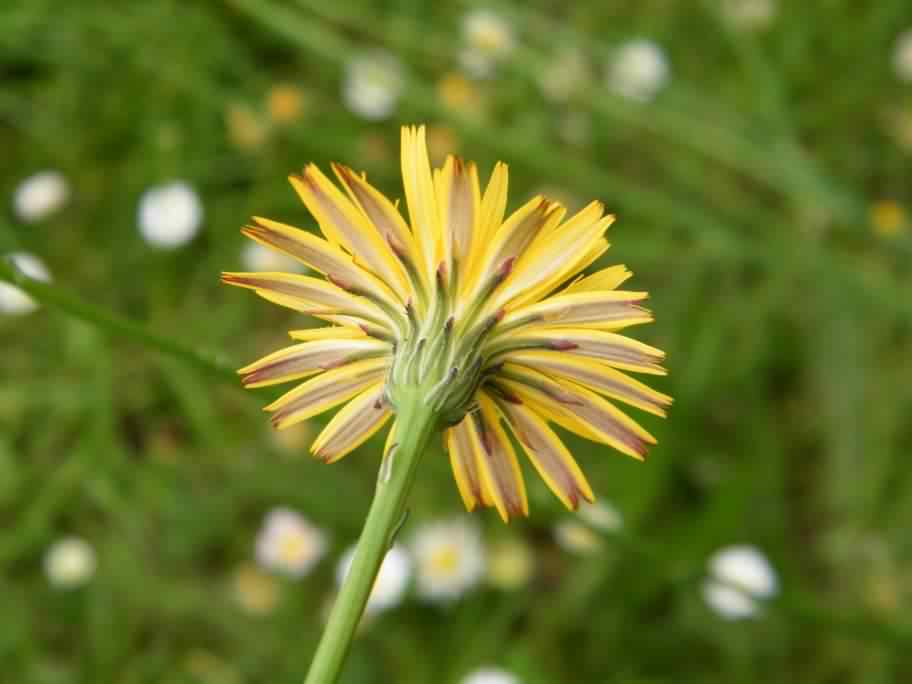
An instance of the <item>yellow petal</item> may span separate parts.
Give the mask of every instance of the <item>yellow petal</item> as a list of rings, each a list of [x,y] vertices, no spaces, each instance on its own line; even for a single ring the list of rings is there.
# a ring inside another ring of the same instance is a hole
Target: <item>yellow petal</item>
[[[384,381],[373,385],[354,398],[335,415],[318,436],[311,447],[312,454],[327,463],[333,463],[348,454],[378,431],[386,422],[392,414],[390,407],[383,399]]]
[[[254,290],[260,296],[283,306],[307,313],[319,312],[354,315],[375,322],[388,329],[394,329],[394,324],[388,316],[380,307],[363,297],[355,296],[337,286],[318,278],[296,274],[265,272],[263,273],[222,273],[222,281],[229,284]]]
[[[508,175],[508,165],[497,161],[481,200],[478,218],[475,223],[469,257],[464,265],[466,277],[461,280],[463,292],[467,290],[466,284],[474,281],[472,275],[479,268],[478,264],[485,256],[491,240],[502,223],[507,203]]]
[[[416,267],[420,262],[414,236],[395,205],[384,195],[370,184],[365,178],[344,165],[333,164],[334,171],[348,193],[352,201],[364,212],[396,254]]]
[[[574,356],[569,353],[557,351],[526,350],[505,355],[508,361],[532,368],[550,376],[575,382],[607,396],[624,402],[653,414],[664,417],[666,413],[665,409],[672,404],[672,398],[657,391],[596,359]]]
[[[408,291],[408,282],[402,266],[377,228],[315,165],[309,164],[302,175],[292,175],[290,181],[330,242],[341,246],[354,256],[356,260],[387,283],[394,292],[401,293]]]
[[[626,336],[606,331],[559,327],[555,328],[530,326],[521,332],[506,337],[497,343],[495,349],[506,349],[496,353],[491,359],[492,363],[504,359],[526,364],[546,361],[549,357],[582,356],[595,358],[614,367],[630,371],[658,375],[666,375],[666,370],[660,365],[666,356],[663,351]]]
[[[581,278],[564,289],[560,294],[570,294],[578,292],[583,292],[601,290],[614,290],[634,275],[629,271],[625,265],[614,265],[600,270],[588,276]]]
[[[404,126],[402,130],[401,168],[405,193],[413,233],[420,257],[420,267],[427,283],[433,283],[436,270],[442,256],[442,243],[437,204],[426,143],[425,126],[415,127]]]
[[[289,335],[292,339],[303,342],[327,339],[352,339],[366,336],[363,330],[356,328],[337,325],[335,326],[320,327],[289,331]]]
[[[506,401],[497,402],[512,430],[523,447],[537,471],[548,486],[569,510],[576,510],[581,500],[594,501],[594,496],[590,486],[578,465],[560,438],[535,411],[525,405]]]
[[[389,363],[389,358],[382,357],[360,361],[327,371],[306,381],[263,409],[274,412],[272,423],[278,429],[282,429],[318,414],[349,399],[384,377]]]
[[[481,447],[480,438],[475,434],[473,418],[467,416],[457,425],[446,430],[445,435],[445,445],[449,455],[452,468],[460,494],[468,511],[472,511],[479,505],[485,505],[486,499],[482,486],[481,475],[478,469],[478,451]]]
[[[527,302],[535,301],[556,287],[591,262],[591,254],[597,250],[604,251],[606,245],[602,236],[614,220],[612,216],[602,217],[603,207],[600,202],[593,202],[556,229],[540,236],[519,259],[513,271],[499,289],[492,301],[491,305],[495,310],[505,305],[515,308]]]
[[[335,281],[346,283],[352,288],[381,297],[392,307],[404,301],[381,280],[356,264],[348,254],[338,247],[308,232],[274,221],[259,217],[253,217],[253,224],[247,226],[240,231],[246,236],[268,247],[280,250],[292,256],[308,266]]]
[[[537,411],[566,428],[591,439],[594,434],[597,440],[640,460],[645,457],[648,446],[656,443],[655,438],[629,417],[605,399],[576,383],[556,379],[526,367],[507,363],[498,372],[496,376],[498,383],[502,377],[508,381],[507,388],[525,403],[527,396]]]
[[[548,298],[540,302],[519,308],[507,314],[493,331],[495,337],[499,330],[510,330],[510,334],[519,334],[514,329],[533,324],[554,326],[579,327],[607,330],[616,330],[633,325],[653,321],[651,313],[637,304],[648,298],[648,292],[615,291],[579,292],[565,295],[559,294]]]
[[[436,178],[437,197],[441,214],[440,220],[444,235],[444,243],[448,248],[448,254],[456,261],[462,271],[466,268],[476,224],[479,219],[481,196],[476,166],[473,162],[463,163],[461,159],[449,155],[441,172]],[[460,273],[460,281],[464,280],[464,274]]]
[[[475,420],[482,447],[479,451],[478,466],[485,487],[504,522],[508,522],[511,516],[528,515],[528,504],[523,477],[513,448],[500,422],[501,418],[499,411],[494,402],[483,390],[478,395],[479,411],[469,415]]]
[[[360,359],[391,354],[391,345],[385,342],[363,337],[356,339],[334,338],[309,341],[279,350],[237,371],[242,375],[242,383],[247,389],[282,383],[302,378]]]
[[[515,211],[496,232],[490,242],[486,247],[484,256],[476,261],[468,278],[464,292],[464,301],[469,302],[475,299],[496,273],[504,272],[508,273],[530,243],[542,232],[548,230],[548,227],[559,223],[564,213],[564,208],[538,195]]]

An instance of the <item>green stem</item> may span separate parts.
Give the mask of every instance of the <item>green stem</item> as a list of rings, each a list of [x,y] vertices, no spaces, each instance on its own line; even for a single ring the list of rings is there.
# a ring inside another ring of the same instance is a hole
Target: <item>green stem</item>
[[[41,303],[92,324],[105,331],[126,336],[169,355],[187,362],[206,371],[236,382],[238,377],[232,367],[216,359],[189,346],[154,332],[135,322],[95,306],[78,298],[55,286],[28,277],[15,268],[8,260],[0,258],[0,281],[9,281]]]
[[[428,406],[424,393],[416,388],[400,402],[396,427],[396,445],[392,448],[381,466],[375,493],[350,569],[332,609],[329,619],[311,665],[305,684],[333,684],[337,680],[383,560],[392,543],[404,515],[406,499],[414,479],[417,465],[438,422],[437,417]]]

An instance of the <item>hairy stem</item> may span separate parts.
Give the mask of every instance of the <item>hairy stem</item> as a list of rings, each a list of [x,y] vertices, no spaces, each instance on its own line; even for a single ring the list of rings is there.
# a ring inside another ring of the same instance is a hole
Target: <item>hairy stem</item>
[[[381,565],[405,512],[405,503],[414,478],[418,463],[438,422],[437,417],[428,406],[423,392],[415,390],[406,392],[398,408],[396,431],[397,442],[387,455],[380,469],[376,490],[350,569],[332,609],[329,619],[311,665],[305,684],[333,684],[337,680]]]

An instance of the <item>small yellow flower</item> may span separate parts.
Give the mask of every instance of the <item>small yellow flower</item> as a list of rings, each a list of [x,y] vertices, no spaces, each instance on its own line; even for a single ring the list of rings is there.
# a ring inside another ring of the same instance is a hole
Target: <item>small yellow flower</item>
[[[302,116],[306,103],[305,93],[298,87],[290,84],[277,84],[270,91],[268,97],[268,110],[273,121],[280,124],[292,123]]]
[[[347,402],[311,445],[312,452],[326,463],[337,461],[378,431],[410,396],[420,395],[439,420],[458,487],[467,508],[494,506],[505,521],[529,511],[520,464],[504,425],[509,426],[543,480],[569,509],[594,498],[588,482],[551,423],[641,460],[656,439],[616,406],[617,401],[663,417],[672,399],[629,376],[628,372],[663,375],[664,352],[620,334],[620,330],[653,320],[643,303],[648,293],[618,289],[632,274],[621,265],[577,277],[609,248],[604,233],[614,220],[596,200],[566,220],[563,206],[538,195],[506,217],[508,170],[498,162],[483,192],[475,164],[450,156],[441,168],[431,171],[423,127],[402,129],[402,174],[411,226],[388,199],[348,166],[332,165],[341,189],[312,164],[289,179],[322,230],[323,238],[265,218],[254,218],[241,232],[256,241],[296,257],[325,278],[279,272],[222,274],[225,283],[251,289],[267,300],[326,321],[331,326],[290,332],[295,343],[239,370],[244,386],[255,387],[305,380],[266,408],[279,430]],[[396,422],[387,439],[388,450],[395,442]]]
[[[882,200],[873,204],[870,210],[870,218],[873,229],[879,235],[885,237],[893,237],[900,233],[907,227],[908,221],[906,212],[902,205],[893,200]]]

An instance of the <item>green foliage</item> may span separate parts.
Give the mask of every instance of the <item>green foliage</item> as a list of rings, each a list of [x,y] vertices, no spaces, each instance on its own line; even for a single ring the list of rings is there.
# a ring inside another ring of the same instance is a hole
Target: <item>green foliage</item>
[[[470,107],[448,106],[440,81],[458,70],[464,3],[201,0],[193,3],[15,0],[0,7],[0,197],[9,198],[21,178],[44,168],[60,168],[73,184],[66,210],[29,226],[7,211],[0,217],[0,251],[25,250],[41,256],[55,277],[42,310],[23,318],[1,317],[0,452],[0,649],[5,682],[301,682],[320,631],[336,558],[356,537],[371,497],[381,437],[330,468],[276,442],[260,410],[270,392],[243,393],[224,372],[276,347],[300,318],[218,284],[219,271],[238,269],[243,239],[236,230],[252,214],[312,226],[284,177],[307,162],[344,161],[399,197],[398,125],[426,121],[487,170],[496,158],[511,163],[511,208],[544,186],[579,203],[598,197],[619,217],[605,263],[627,263],[651,295],[658,322],[636,335],[668,351],[669,377],[654,383],[677,399],[668,421],[642,419],[661,442],[644,465],[578,440],[571,443],[597,494],[621,508],[628,525],[592,556],[573,556],[555,546],[550,528],[566,515],[527,468],[533,517],[504,530],[493,511],[474,515],[490,540],[517,535],[533,544],[536,572],[529,587],[509,592],[486,587],[443,609],[408,601],[369,626],[356,644],[343,682],[452,682],[480,664],[500,663],[527,682],[909,682],[912,626],[904,609],[912,595],[912,475],[904,460],[912,444],[910,238],[874,232],[868,209],[882,199],[908,203],[909,143],[910,95],[891,70],[893,43],[912,18],[907,1],[783,3],[769,28],[748,33],[725,24],[715,2],[492,3],[516,32],[517,46],[492,79],[474,82]],[[297,509],[330,532],[332,555],[302,581],[281,581],[278,606],[266,616],[250,615],[235,601],[236,568],[250,560],[262,515],[278,504]],[[782,593],[756,621],[725,622],[703,605],[699,588],[708,553],[732,543],[752,543],[767,553],[780,576]],[[203,233],[187,247],[165,252],[144,244],[135,228],[137,199],[146,186],[184,177],[201,192],[206,214]],[[338,92],[350,56],[379,46],[400,56],[407,82],[394,117],[368,124],[344,108]],[[671,65],[671,83],[648,105],[618,98],[603,84],[604,65],[620,42],[642,35],[663,45]],[[64,534],[79,534],[94,545],[100,566],[88,586],[69,591],[51,589],[41,569],[46,547]],[[405,537],[418,522],[463,510],[445,459],[436,444],[422,466]],[[538,79],[563,48],[578,48],[595,76],[560,104],[543,97]],[[289,122],[270,121],[268,97],[278,83],[299,88],[302,105]],[[238,121],[262,125],[262,140],[238,142]],[[561,135],[574,121],[583,139]]]

